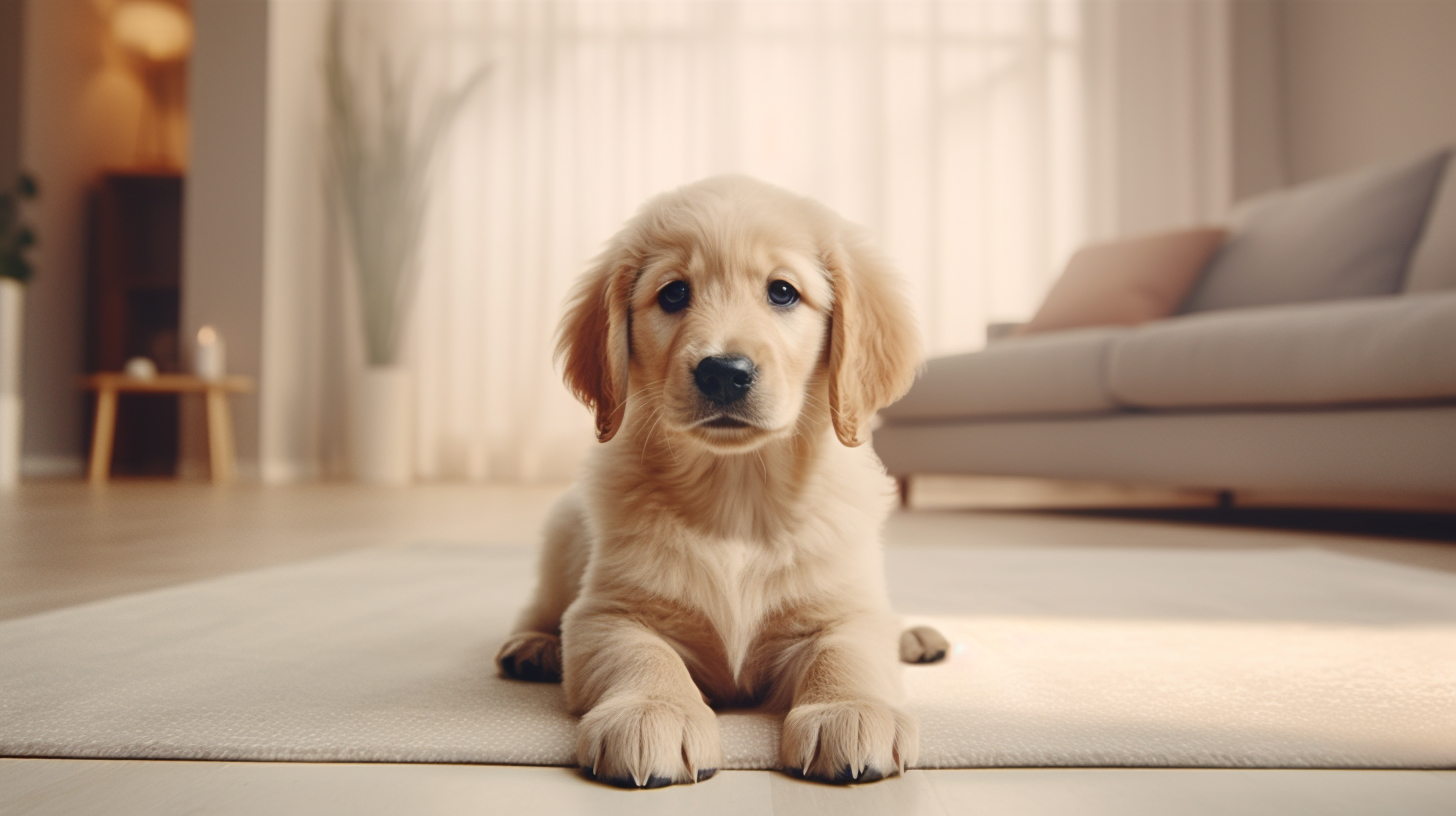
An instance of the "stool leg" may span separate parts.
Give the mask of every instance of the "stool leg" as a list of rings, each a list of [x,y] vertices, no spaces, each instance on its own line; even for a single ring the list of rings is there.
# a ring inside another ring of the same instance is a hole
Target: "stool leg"
[[[92,485],[103,485],[108,481],[114,439],[118,394],[114,388],[99,388],[93,430],[93,440],[89,470],[89,480]]]
[[[210,456],[210,468],[213,484],[226,484],[231,481],[235,470],[233,439],[233,434],[226,391],[218,388],[209,388],[206,393],[206,403]]]

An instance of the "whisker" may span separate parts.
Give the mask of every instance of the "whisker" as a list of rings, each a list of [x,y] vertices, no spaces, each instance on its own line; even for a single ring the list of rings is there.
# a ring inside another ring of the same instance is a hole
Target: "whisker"
[[[641,454],[639,458],[639,466],[645,462],[645,452],[657,427],[662,420],[664,415],[660,405],[655,411],[655,418],[648,430],[647,434],[644,440]],[[664,443],[671,453],[671,446],[664,437]]]
[[[824,401],[805,391],[802,396],[808,401],[816,405],[827,408],[829,406]]]

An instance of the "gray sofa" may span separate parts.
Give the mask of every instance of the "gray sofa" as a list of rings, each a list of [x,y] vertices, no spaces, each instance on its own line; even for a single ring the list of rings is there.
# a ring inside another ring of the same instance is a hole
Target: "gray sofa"
[[[1236,208],[1225,240],[1177,315],[1134,326],[1095,326],[995,341],[983,351],[933,359],[906,398],[882,412],[873,445],[892,475],[969,474],[1088,480],[1237,492],[1262,491],[1312,495],[1456,499],[1456,173],[1444,173],[1447,153],[1436,153],[1264,197]]]

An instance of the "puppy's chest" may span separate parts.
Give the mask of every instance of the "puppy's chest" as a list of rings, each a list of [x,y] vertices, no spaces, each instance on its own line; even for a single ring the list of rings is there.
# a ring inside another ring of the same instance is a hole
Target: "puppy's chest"
[[[706,545],[684,554],[681,568],[692,576],[681,583],[675,601],[695,610],[700,617],[699,624],[710,628],[712,632],[701,632],[696,640],[705,646],[715,639],[721,647],[725,668],[736,678],[741,671],[749,650],[759,635],[769,614],[793,602],[792,563],[783,555],[757,543],[730,541],[699,542]],[[710,660],[710,655],[698,654],[699,659]]]

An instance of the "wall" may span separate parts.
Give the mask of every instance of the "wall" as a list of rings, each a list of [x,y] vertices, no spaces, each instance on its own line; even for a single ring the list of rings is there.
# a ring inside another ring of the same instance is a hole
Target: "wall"
[[[1286,149],[1292,181],[1303,181],[1442,144],[1456,143],[1456,3],[1446,0],[1285,0],[1282,9]]]
[[[82,467],[82,399],[74,383],[83,366],[86,223],[86,195],[91,184],[105,167],[128,164],[134,156],[136,128],[144,94],[140,85],[120,61],[120,55],[103,48],[103,17],[93,0],[26,0],[24,10],[20,152],[21,165],[35,175],[41,186],[41,198],[31,207],[29,219],[40,238],[34,256],[37,272],[27,294],[23,394],[26,405],[22,472],[30,476],[80,474]]]
[[[324,108],[319,79],[326,4],[276,0],[242,3],[231,0],[193,0],[196,40],[189,82],[192,144],[184,251],[183,332],[190,338],[201,325],[214,325],[226,341],[228,370],[256,378],[258,392],[232,398],[240,477],[275,483],[311,479],[339,471],[341,452],[330,448],[324,426],[337,423],[343,410],[329,398],[343,391],[337,290],[343,287],[328,275],[339,264],[328,261],[329,232],[324,203],[324,179],[317,144],[323,125]],[[184,416],[182,472],[198,476],[207,470],[203,419],[195,408]]]
[[[225,341],[228,372],[259,378],[262,370],[266,149],[268,94],[268,42],[270,3],[229,0],[193,0],[195,39],[189,79],[189,102],[192,142],[184,219],[182,315],[182,338],[193,338],[202,325],[213,325]],[[232,406],[240,477],[257,478],[259,444],[259,400],[256,393],[234,396]],[[184,405],[181,470],[185,475],[205,472],[205,437],[199,407]],[[193,344],[183,340],[184,362]]]
[[[18,168],[20,144],[20,118],[22,63],[22,15],[24,4],[21,0],[0,0],[0,187],[8,188]]]
[[[1221,214],[1221,201],[1237,201],[1261,192],[1456,141],[1456,49],[1450,45],[1456,30],[1456,3],[1449,0],[1231,0],[1227,2],[1179,3],[1114,0],[1089,4],[1090,18],[1111,53],[1092,56],[1092,83],[1111,90],[1093,91],[1094,154],[1106,157],[1101,167],[1094,161],[1094,185],[1105,197],[1093,204],[1101,218],[1093,234],[1115,235],[1179,225]]]
[[[1093,168],[1109,197],[1097,203],[1105,221],[1094,226],[1094,234],[1125,234],[1181,224],[1218,214],[1221,199],[1236,201],[1261,192],[1456,141],[1456,46],[1456,3],[1449,0],[1236,0],[1226,3],[1165,3],[1120,0],[1091,4],[1091,19],[1114,51],[1093,61],[1094,80],[1114,89],[1098,96],[1106,109],[1093,111],[1110,164]],[[1203,167],[1204,175],[1186,176],[1188,167]],[[1226,75],[1227,89],[1217,88]]]
[[[1279,0],[1236,0],[1230,7],[1231,157],[1230,194],[1233,202],[1286,185],[1289,180],[1284,128],[1283,37],[1282,12]]]

